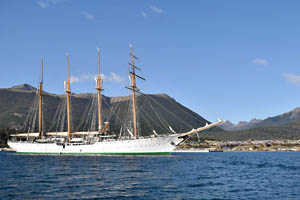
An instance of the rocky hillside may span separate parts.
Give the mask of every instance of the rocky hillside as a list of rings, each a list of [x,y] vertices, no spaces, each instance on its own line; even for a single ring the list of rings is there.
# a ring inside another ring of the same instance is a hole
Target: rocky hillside
[[[171,132],[169,126],[177,132],[184,132],[197,127],[205,125],[208,121],[196,113],[185,107],[166,94],[153,94],[149,95],[137,95],[138,127],[143,136],[153,134],[153,129],[159,134],[163,134],[167,132]],[[37,131],[38,127],[37,116],[37,105],[38,99],[35,88],[27,84],[23,84],[10,88],[0,89],[0,128],[14,128],[20,131]],[[95,94],[72,94],[71,102],[72,114],[72,131],[92,131],[97,129],[97,100]],[[102,96],[103,117],[103,121],[109,121],[112,131],[119,133],[132,127],[132,106],[130,97],[110,97]],[[43,102],[44,120],[44,131],[66,131],[66,124],[65,105],[66,100],[65,95],[60,95],[45,93]],[[215,130],[222,130],[217,128]]]
[[[237,141],[258,140],[300,140],[300,120],[294,122],[278,125],[269,126],[253,128],[246,130],[235,131],[225,132],[224,131],[218,132],[212,132],[211,134],[207,135],[203,135],[205,139],[209,139],[225,141]]]
[[[291,111],[272,117],[270,117],[264,120],[258,120],[254,119],[249,122],[245,122],[239,123],[235,125],[228,121],[221,126],[220,127],[229,132],[223,132],[213,133],[208,136],[212,139],[221,140],[274,140],[278,139],[281,140],[285,139],[300,140],[300,108],[296,108]]]
[[[244,121],[238,122],[240,123],[234,124],[229,121],[225,121],[220,127],[225,130],[230,131],[236,131],[247,130],[255,128],[265,127],[280,126],[280,125],[292,123],[300,120],[300,108],[296,108],[291,111],[272,117],[269,117],[263,120],[256,119],[256,118],[253,119],[248,122]]]
[[[272,117],[270,117],[257,123],[254,127],[261,127],[272,126],[276,126],[290,123],[295,122],[300,120],[300,108],[296,108],[291,111],[284,113],[283,114]]]

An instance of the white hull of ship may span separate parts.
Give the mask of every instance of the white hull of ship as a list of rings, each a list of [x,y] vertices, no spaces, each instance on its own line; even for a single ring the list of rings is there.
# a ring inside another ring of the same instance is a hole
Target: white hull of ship
[[[69,144],[61,145],[54,143],[42,143],[22,141],[23,142],[13,141],[8,141],[8,145],[18,153],[37,154],[89,154],[110,155],[114,155],[149,154],[170,154],[183,139],[178,138],[179,134],[173,134],[175,135],[162,136],[150,138],[131,139],[106,140],[92,144]]]

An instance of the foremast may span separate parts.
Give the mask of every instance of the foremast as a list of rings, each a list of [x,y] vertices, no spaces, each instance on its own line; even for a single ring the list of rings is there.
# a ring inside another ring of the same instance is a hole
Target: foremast
[[[69,57],[69,53],[67,53],[67,65],[68,69],[66,85],[66,91],[65,91],[67,95],[67,126],[68,124],[67,138],[68,142],[70,142],[71,136],[71,127],[70,110],[70,97],[71,93],[70,86],[70,74]]]
[[[137,131],[137,123],[136,106],[136,93],[139,93],[139,90],[136,85],[136,77],[141,78],[139,79],[145,80],[144,78],[140,76],[135,73],[136,69],[138,70],[142,70],[136,66],[135,65],[135,59],[139,59],[133,54],[133,46],[131,43],[130,48],[130,54],[129,54],[131,57],[131,63],[127,63],[131,66],[131,71],[129,71],[130,75],[130,79],[131,83],[129,87],[126,87],[126,88],[131,90],[132,92],[133,112],[133,123],[134,137],[136,138],[138,134]]]
[[[98,63],[98,73],[96,81],[97,86],[96,87],[97,91],[98,107],[98,132],[101,133],[103,132],[102,125],[101,107],[102,106],[101,103],[101,91],[103,90],[102,87],[102,83],[100,71],[100,52],[99,48],[97,48],[98,60],[97,59]]]
[[[43,56],[41,59],[41,80],[39,86],[39,92],[38,90],[39,96],[39,138],[42,138],[43,136],[43,109],[42,105],[43,101]]]

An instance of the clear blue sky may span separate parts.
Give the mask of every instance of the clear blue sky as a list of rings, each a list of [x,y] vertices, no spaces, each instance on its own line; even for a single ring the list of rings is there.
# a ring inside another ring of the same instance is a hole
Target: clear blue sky
[[[136,55],[141,59],[137,64],[144,70],[140,73],[148,80],[138,84],[145,93],[166,93],[210,121],[215,121],[218,117],[235,122],[242,120],[249,120],[256,117],[261,119],[279,114],[300,106],[300,1],[251,0],[247,1],[216,0],[172,1],[114,0],[106,1],[36,0],[32,1],[0,0],[0,67],[1,71],[0,88],[7,88],[17,84],[26,83],[37,86],[40,70],[40,58],[44,55],[45,76],[44,80],[45,90],[54,93],[64,93],[63,83],[66,78],[66,52],[70,52],[70,64],[73,83],[71,87],[74,93],[94,92],[95,83],[91,80],[97,71],[97,47],[101,48],[101,70],[105,77],[104,95],[110,96],[129,95],[124,88],[128,83],[129,44],[133,43]]]

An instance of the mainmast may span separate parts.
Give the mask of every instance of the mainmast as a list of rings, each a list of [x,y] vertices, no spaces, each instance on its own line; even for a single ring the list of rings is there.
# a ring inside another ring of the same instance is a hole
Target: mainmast
[[[70,96],[71,92],[70,87],[70,72],[69,59],[69,55],[67,52],[67,61],[68,71],[68,75],[66,85],[67,101],[67,114],[68,130],[68,135],[67,133],[68,138],[68,142],[70,142],[71,136],[71,129],[70,112]]]
[[[136,68],[138,70],[142,70],[136,66],[135,65],[135,59],[139,59],[133,54],[133,48],[132,44],[130,45],[131,51],[129,55],[130,55],[132,59],[131,58],[131,63],[127,63],[131,66],[130,77],[131,84],[129,88],[128,86],[127,89],[130,89],[132,92],[133,109],[133,113],[134,131],[134,136],[137,137],[137,124],[136,107],[136,95],[137,91],[139,94],[139,90],[136,85],[136,77],[141,78],[139,79],[146,80],[135,73]]]
[[[43,115],[42,111],[43,111],[42,105],[43,95],[43,56],[41,59],[41,80],[39,86],[39,138],[42,138],[43,134],[43,121],[42,119]]]
[[[102,131],[102,125],[101,108],[101,96],[102,86],[102,82],[100,72],[100,51],[98,47],[97,51],[98,55],[98,74],[97,78],[96,82],[97,80],[97,85],[96,90],[97,88],[98,104],[98,132],[101,133]]]

